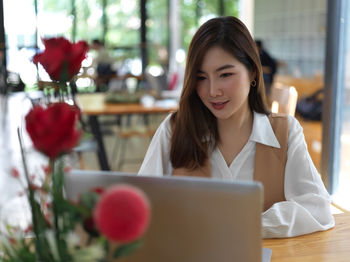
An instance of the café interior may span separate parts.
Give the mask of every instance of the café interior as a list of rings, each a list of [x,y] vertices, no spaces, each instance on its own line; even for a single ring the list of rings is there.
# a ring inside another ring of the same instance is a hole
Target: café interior
[[[71,169],[113,171],[134,174],[138,172],[150,142],[158,126],[168,114],[176,110],[181,93],[187,52],[192,36],[198,27],[210,18],[221,16],[234,16],[240,18],[248,28],[254,39],[262,42],[264,49],[275,62],[276,70],[267,96],[272,112],[289,114],[297,118],[302,127],[310,156],[332,198],[333,214],[350,213],[350,6],[349,1],[343,0],[179,0],[126,0],[100,1],[66,0],[62,1],[46,0],[0,0],[0,54],[1,64],[0,71],[0,210],[1,218],[11,213],[14,220],[21,220],[21,208],[12,208],[19,203],[14,200],[18,187],[8,174],[12,167],[21,165],[21,152],[17,130],[24,132],[22,137],[30,169],[45,160],[34,148],[25,132],[24,123],[25,116],[34,105],[44,103],[46,97],[52,94],[44,91],[50,84],[50,78],[41,65],[35,65],[32,60],[33,56],[44,49],[43,38],[63,36],[73,42],[82,40],[88,42],[89,50],[75,79],[75,89],[72,97],[81,108],[84,136],[66,159]],[[294,261],[290,260],[272,260],[277,261]]]

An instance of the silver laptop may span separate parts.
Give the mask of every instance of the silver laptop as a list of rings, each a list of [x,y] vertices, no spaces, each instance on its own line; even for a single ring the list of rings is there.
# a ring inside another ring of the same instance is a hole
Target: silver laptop
[[[176,177],[147,177],[131,174],[111,172],[72,170],[66,177],[66,191],[68,199],[77,200],[80,193],[97,186],[106,187],[118,183],[127,183],[138,187],[144,191],[151,203],[151,223],[144,237],[142,246],[130,256],[119,261],[146,262],[212,262],[217,261],[262,262],[261,213],[262,209],[262,187],[260,183],[254,182],[227,182],[202,178]]]

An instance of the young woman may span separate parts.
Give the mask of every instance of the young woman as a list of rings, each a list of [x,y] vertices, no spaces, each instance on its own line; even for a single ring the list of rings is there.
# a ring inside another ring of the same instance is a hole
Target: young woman
[[[272,115],[267,108],[260,60],[257,48],[245,25],[235,17],[222,17],[212,19],[203,24],[194,36],[189,48],[183,88],[179,104],[178,111],[168,116],[159,127],[151,143],[139,172],[140,175],[180,175],[210,177],[228,180],[259,180],[264,186],[264,211],[262,215],[263,237],[289,237],[327,229],[334,227],[334,220],[330,208],[330,197],[308,153],[301,126],[295,118],[290,116]]]

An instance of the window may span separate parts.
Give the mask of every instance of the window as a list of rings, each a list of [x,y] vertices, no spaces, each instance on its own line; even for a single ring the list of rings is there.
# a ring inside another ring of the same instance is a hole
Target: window
[[[332,187],[334,195],[333,197],[336,204],[345,209],[350,210],[350,190],[349,192],[350,184],[350,3],[347,1],[337,1],[342,2],[344,10],[343,18],[339,18],[343,24],[339,29],[340,33],[343,37],[340,38],[339,49],[339,55],[338,78],[339,83],[338,88],[339,104],[333,104],[332,107],[339,107],[339,116],[334,118],[337,122],[336,125],[339,129],[339,132],[335,132],[334,137],[335,142],[333,144],[334,148],[330,152],[334,151],[334,161],[336,165],[333,170],[333,179],[331,180],[333,183]]]

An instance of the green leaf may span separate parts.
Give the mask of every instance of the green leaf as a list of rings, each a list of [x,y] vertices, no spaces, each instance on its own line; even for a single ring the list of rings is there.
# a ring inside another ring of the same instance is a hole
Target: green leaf
[[[0,243],[0,249],[3,253],[3,256],[0,255],[0,261],[5,262],[35,262],[37,261],[37,257],[34,250],[29,247],[31,247],[31,243],[30,241],[26,241],[24,239],[20,240],[14,244],[7,241]],[[1,240],[4,241],[4,239]]]
[[[122,245],[117,248],[116,249],[114,252],[114,258],[122,257],[123,256],[127,256],[129,255],[142,245],[142,240],[137,240],[137,241],[127,244]]]
[[[80,203],[81,201],[81,205],[87,208],[87,209],[92,210],[94,207],[99,198],[99,194],[95,192],[89,191],[82,193]]]

